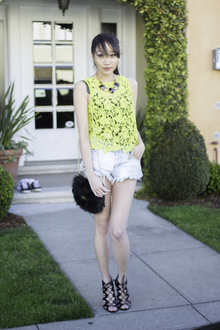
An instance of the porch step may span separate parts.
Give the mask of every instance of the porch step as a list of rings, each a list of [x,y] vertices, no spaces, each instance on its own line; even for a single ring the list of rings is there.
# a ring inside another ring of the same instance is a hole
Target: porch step
[[[14,195],[13,197],[12,204],[34,204],[39,203],[37,204],[54,203],[73,203],[74,201],[73,195],[71,191],[71,187],[69,186],[60,187],[42,188],[42,192],[33,192],[27,193],[29,194],[22,193],[16,189],[14,191]]]
[[[35,162],[35,163],[26,164],[23,166],[19,166],[18,169],[18,175],[25,175],[44,174],[63,173],[68,173],[77,172],[78,170],[78,163],[74,161],[75,162],[67,163],[54,162],[48,163],[44,162],[40,163]]]
[[[73,196],[71,190],[71,186],[73,178],[78,172],[74,172],[52,173],[41,173],[44,171],[40,170],[36,173],[26,171],[22,174],[18,173],[16,183],[14,189],[14,194],[12,204],[23,204],[42,203],[40,204],[47,203],[59,203],[74,202]],[[25,178],[33,178],[39,181],[42,190],[39,192],[21,193],[17,188],[21,179]]]

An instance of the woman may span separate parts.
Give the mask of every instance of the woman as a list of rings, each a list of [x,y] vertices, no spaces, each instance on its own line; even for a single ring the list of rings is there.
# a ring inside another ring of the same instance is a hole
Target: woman
[[[126,230],[129,213],[137,180],[142,177],[140,162],[145,148],[136,127],[135,110],[137,95],[137,82],[133,79],[120,76],[117,68],[120,52],[118,38],[108,33],[102,33],[93,38],[91,50],[96,70],[94,75],[76,84],[74,91],[74,102],[79,132],[80,147],[84,168],[92,190],[95,195],[99,197],[105,196],[105,206],[102,212],[95,215],[95,234],[94,241],[96,256],[102,277],[103,299],[103,308],[110,312],[115,312],[119,309],[126,310],[130,308],[131,302],[127,287],[126,275],[130,250],[130,245]],[[113,252],[118,271],[117,279],[113,281],[109,273],[109,232],[112,239]],[[114,281],[117,290],[117,300],[114,292]]]

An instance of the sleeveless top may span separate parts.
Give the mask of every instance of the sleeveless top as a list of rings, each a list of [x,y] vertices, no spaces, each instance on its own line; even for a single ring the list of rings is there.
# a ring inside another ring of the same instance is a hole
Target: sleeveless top
[[[132,151],[134,147],[138,144],[137,129],[134,107],[133,95],[128,77],[118,76],[117,81],[120,85],[118,89],[113,93],[105,92],[99,89],[100,82],[96,77],[91,77],[83,80],[89,88],[90,98],[90,102],[88,106],[89,135],[90,139],[91,148],[97,150],[101,149],[105,152],[122,150],[125,153]],[[91,115],[90,104],[91,102],[93,117],[95,132],[95,136],[94,134],[92,118]],[[113,86],[113,82],[105,82],[104,85],[109,88]]]

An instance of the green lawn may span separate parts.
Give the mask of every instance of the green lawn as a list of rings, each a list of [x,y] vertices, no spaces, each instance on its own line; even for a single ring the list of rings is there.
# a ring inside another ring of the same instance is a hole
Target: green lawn
[[[30,227],[25,227],[6,230],[0,232],[0,313],[0,328],[6,328],[58,321],[94,317],[91,309],[75,290],[70,282],[61,271],[57,264],[48,253],[38,238]]]
[[[212,248],[219,252],[220,252],[220,209],[209,208],[198,206],[171,206],[163,206],[149,205],[148,207],[152,212],[161,217],[171,222],[178,227],[197,239]]]

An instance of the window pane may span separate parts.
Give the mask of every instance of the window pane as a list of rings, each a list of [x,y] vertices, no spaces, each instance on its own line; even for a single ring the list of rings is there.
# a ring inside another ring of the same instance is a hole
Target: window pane
[[[57,89],[57,104],[58,106],[67,105],[73,105],[73,89]]]
[[[35,118],[35,128],[38,129],[49,129],[53,128],[53,113],[51,112],[41,112],[37,114]]]
[[[35,89],[35,106],[52,106],[52,90],[46,89]]]
[[[52,67],[34,67],[34,84],[52,84]]]
[[[33,55],[34,59],[34,63],[51,63],[52,61],[52,45],[40,44],[34,44],[33,53],[34,53]]]
[[[60,111],[58,112],[57,113],[57,128],[70,128],[74,127],[74,116],[73,112],[69,112],[65,111],[64,112]]]
[[[72,41],[73,39],[73,23],[66,23],[56,22],[55,25],[55,40],[58,41]]]
[[[55,54],[56,62],[64,63],[67,62],[73,62],[73,46],[71,45],[66,45],[60,44],[62,45],[56,45],[55,48]]]
[[[56,83],[59,84],[73,84],[74,80],[74,74],[73,67],[56,67]]]
[[[32,23],[33,29],[33,40],[45,40],[50,41],[51,39],[51,22],[34,22]]]
[[[109,32],[116,36],[117,36],[117,23],[101,23],[101,28],[102,32]]]

